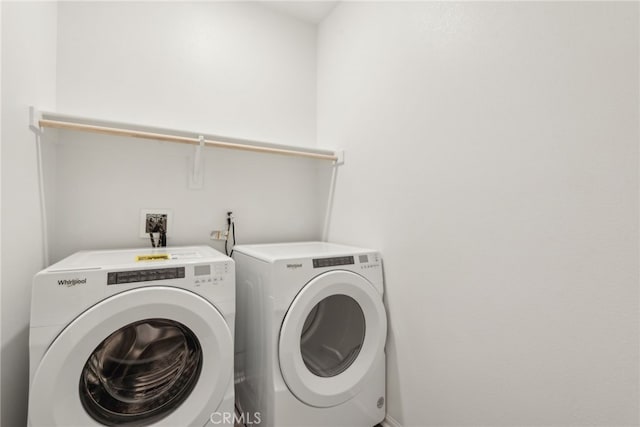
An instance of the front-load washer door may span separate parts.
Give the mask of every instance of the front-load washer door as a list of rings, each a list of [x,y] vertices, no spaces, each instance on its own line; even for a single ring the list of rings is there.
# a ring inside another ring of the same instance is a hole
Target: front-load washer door
[[[357,274],[339,270],[321,274],[312,280],[298,293],[285,316],[280,333],[279,351],[281,372],[290,391],[305,404],[317,407],[331,407],[347,401],[361,390],[377,359],[383,354],[386,337],[386,316],[381,296],[369,281]]]
[[[145,426],[203,426],[220,405],[231,383],[233,368],[233,342],[231,333],[223,317],[215,307],[200,296],[182,289],[167,287],[145,287],[117,294],[92,307],[78,317],[61,332],[46,352],[34,376],[30,391],[29,406],[29,417],[31,426],[88,426],[92,425]]]

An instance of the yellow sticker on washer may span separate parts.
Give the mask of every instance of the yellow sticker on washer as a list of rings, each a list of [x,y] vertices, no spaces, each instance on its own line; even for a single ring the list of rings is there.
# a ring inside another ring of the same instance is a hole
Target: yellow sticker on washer
[[[169,254],[152,254],[148,255],[140,255],[136,256],[136,262],[149,261],[169,260],[171,259]]]

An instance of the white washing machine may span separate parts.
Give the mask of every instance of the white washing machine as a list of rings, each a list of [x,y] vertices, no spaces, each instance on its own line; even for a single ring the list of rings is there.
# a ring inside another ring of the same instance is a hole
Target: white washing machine
[[[233,260],[207,246],[190,247],[79,252],[40,272],[34,277],[31,307],[29,421],[30,426],[177,426],[233,425],[234,399],[233,376],[233,343],[235,308],[235,272]]]
[[[236,396],[245,421],[265,427],[302,426],[333,426],[372,427],[385,418],[385,347],[387,323],[383,299],[382,259],[375,251],[319,242],[258,245],[238,245],[234,249],[237,279],[236,378]]]

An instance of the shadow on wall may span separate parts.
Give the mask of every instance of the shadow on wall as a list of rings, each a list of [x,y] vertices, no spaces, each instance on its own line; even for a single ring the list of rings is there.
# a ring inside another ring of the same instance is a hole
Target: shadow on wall
[[[383,300],[387,315],[387,339],[385,347],[386,359],[386,384],[387,414],[389,414],[390,404],[394,415],[398,416],[404,414],[402,391],[405,389],[398,384],[390,385],[389,382],[392,381],[399,382],[401,377],[398,359],[394,323],[390,315],[391,309],[387,291],[387,275],[384,268],[384,259],[383,262],[383,277],[385,289]],[[403,420],[399,418],[396,422],[402,425]],[[393,394],[389,393],[389,390],[394,390]]]
[[[322,241],[328,241],[328,236],[331,225],[334,201],[335,190],[339,172],[341,166],[331,166],[329,167],[319,169],[319,176],[318,180],[319,186],[318,194],[319,200],[323,200],[325,204],[320,206],[324,213],[324,219],[322,233]]]
[[[10,340],[4,343],[2,347],[2,354],[1,359],[4,367],[10,367],[14,376],[2,375],[2,400],[1,404],[2,408],[12,407],[12,411],[3,410],[0,425],[9,427],[13,426],[26,425],[27,418],[28,398],[29,370],[28,356],[25,364],[25,355],[28,355],[29,328],[28,327],[21,330]],[[20,381],[11,381],[15,378],[20,378]]]

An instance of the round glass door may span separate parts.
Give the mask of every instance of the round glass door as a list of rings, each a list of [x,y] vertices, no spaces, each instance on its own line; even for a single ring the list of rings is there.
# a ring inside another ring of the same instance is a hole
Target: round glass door
[[[320,377],[333,377],[345,371],[357,358],[365,338],[365,318],[359,304],[351,297],[344,295],[332,295],[319,302],[311,311],[307,317],[303,326],[300,341],[301,352],[304,364],[314,374]]]
[[[279,363],[283,378],[288,388],[301,402],[314,407],[331,407],[342,403],[357,395],[370,377],[377,374],[375,367],[383,356],[386,337],[386,316],[381,293],[371,282],[356,273],[339,270],[335,270],[316,276],[303,287],[293,300],[282,322],[279,341]]]
[[[233,337],[228,324],[221,312],[207,300],[192,292],[168,286],[148,286],[117,293],[92,306],[74,319],[60,332],[42,356],[34,373],[29,392],[29,424],[34,426],[149,425],[156,427],[201,426],[208,424],[212,412],[222,404],[233,383]]]
[[[179,322],[166,319],[148,319],[128,324],[114,332],[100,343],[91,354],[82,370],[79,386],[80,399],[84,408],[93,419],[105,425],[148,425],[167,415],[186,400],[197,382],[202,364],[202,350],[197,338],[191,330]]]

